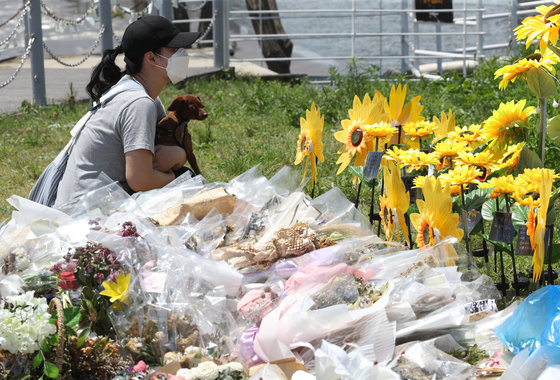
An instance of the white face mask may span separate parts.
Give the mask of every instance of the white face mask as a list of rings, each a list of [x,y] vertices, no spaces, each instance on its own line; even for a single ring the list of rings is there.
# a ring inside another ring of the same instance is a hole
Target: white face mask
[[[169,78],[173,84],[178,83],[183,80],[187,77],[187,72],[189,60],[189,56],[186,49],[180,48],[169,58],[159,54],[155,53],[157,55],[168,60],[167,67],[156,65],[156,66],[166,70]]]

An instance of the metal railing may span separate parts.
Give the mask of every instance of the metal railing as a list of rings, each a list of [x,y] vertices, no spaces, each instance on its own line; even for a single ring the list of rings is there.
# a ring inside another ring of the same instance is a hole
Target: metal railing
[[[510,46],[515,39],[513,30],[522,18],[535,13],[535,7],[539,5],[552,5],[554,1],[533,1],[521,3],[516,0],[508,0],[509,11],[487,12],[483,0],[456,0],[453,8],[439,12],[452,11],[455,16],[452,24],[418,22],[415,17],[420,11],[414,9],[412,0],[372,0],[369,8],[358,8],[353,0],[348,8],[325,8],[326,5],[338,3],[316,0],[314,4],[324,8],[287,9],[285,0],[277,0],[279,10],[260,10],[230,9],[232,2],[228,0],[179,0],[194,17],[186,20],[173,20],[178,24],[185,23],[194,24],[205,23],[206,27],[197,44],[213,45],[214,68],[226,68],[240,62],[251,62],[263,65],[273,62],[291,62],[332,63],[359,60],[367,64],[378,64],[381,68],[386,61],[416,75],[436,79],[437,75],[427,73],[424,66],[427,62],[436,63],[436,72],[441,73],[445,62],[454,61],[466,73],[470,62]],[[111,0],[90,0],[87,11],[76,19],[61,18],[42,0],[20,0],[22,5],[16,13],[0,20],[0,32],[7,37],[1,38],[0,49],[18,37],[21,28],[25,28],[24,50],[20,57],[20,64],[7,81],[0,77],[0,89],[14,80],[28,57],[30,58],[34,101],[39,105],[46,104],[44,64],[44,51],[62,65],[74,67],[79,65],[96,52],[100,43],[102,51],[113,47],[113,41],[120,41],[113,31],[112,10],[114,6],[136,18],[141,15],[116,4]],[[91,14],[95,8],[97,13],[98,35],[85,57],[75,63],[67,63],[56,56],[43,39],[41,16],[49,17],[63,26],[76,26],[87,21],[92,24]],[[266,40],[287,39],[299,44],[303,41],[313,41],[305,46],[320,43],[335,46],[328,50],[314,52],[320,54],[298,55],[287,57],[263,57],[258,46]],[[325,22],[331,25],[346,25],[346,29],[330,27],[329,32],[322,32],[318,29],[286,27],[286,34],[262,34],[262,25],[264,21],[277,19],[286,24],[313,25],[318,22]],[[482,24],[489,20],[493,22],[500,21],[509,23],[503,32],[503,40],[490,43]],[[256,45],[253,56],[230,56],[230,46],[243,43]],[[172,0],[161,0],[152,4],[160,4],[159,13],[172,19]],[[260,27],[257,33],[248,32],[248,27],[232,30],[231,25],[251,25],[255,20]],[[196,13],[209,3],[212,7],[212,16],[208,18],[197,17]],[[460,42],[443,50],[443,38],[460,37]],[[390,52],[383,46],[395,45]],[[375,50],[371,41],[377,41]]]

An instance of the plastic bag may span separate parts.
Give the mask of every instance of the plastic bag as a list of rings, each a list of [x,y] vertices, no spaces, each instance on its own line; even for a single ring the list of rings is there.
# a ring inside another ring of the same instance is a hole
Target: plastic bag
[[[530,352],[542,345],[549,345],[560,347],[560,286],[549,285],[536,291],[528,296],[508,319],[502,324],[495,329],[495,334],[510,351],[517,354],[527,347]]]

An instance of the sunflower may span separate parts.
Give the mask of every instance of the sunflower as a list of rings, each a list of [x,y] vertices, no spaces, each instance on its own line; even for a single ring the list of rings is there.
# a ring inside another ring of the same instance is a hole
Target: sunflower
[[[393,127],[387,122],[380,122],[364,126],[365,132],[373,138],[384,139],[388,137],[397,132],[397,128]]]
[[[503,148],[505,145],[518,140],[519,136],[524,135],[520,132],[527,128],[528,117],[536,112],[533,106],[525,107],[526,101],[524,99],[516,103],[513,100],[505,104],[501,103],[498,109],[493,111],[493,115],[484,122],[483,127],[483,133],[489,142],[491,147],[499,149]]]
[[[387,160],[394,161],[402,167],[406,167],[409,172],[415,169],[419,170],[420,169],[428,166],[429,165],[435,165],[439,163],[440,157],[437,152],[427,153],[423,152],[417,149],[410,149],[406,151],[400,149],[396,147],[393,147],[393,150],[388,150],[385,156]]]
[[[476,154],[471,153],[467,152],[459,152],[455,162],[457,166],[470,166],[479,169],[482,173],[481,177],[477,179],[484,181],[488,175],[491,174],[493,165],[495,163],[494,159],[494,155],[489,151],[483,151]]]
[[[508,146],[506,150],[501,157],[497,159],[492,169],[494,171],[500,170],[506,168],[510,169],[515,167],[519,161],[520,156],[522,150],[525,143],[519,143],[512,145]]]
[[[502,195],[508,194],[509,195],[513,194],[515,189],[515,181],[513,175],[509,175],[505,176],[495,177],[483,182],[479,183],[478,187],[482,189],[492,188],[492,193],[490,194],[490,198],[496,198]]]
[[[545,68],[553,74],[555,74],[555,70],[554,65],[560,61],[560,58],[555,53],[548,49],[541,54],[538,50],[534,53],[516,61],[513,64],[504,66],[496,71],[494,79],[502,76],[502,79],[499,84],[499,89],[505,89],[510,82],[514,83],[517,78],[524,79],[528,71],[541,68],[541,67]]]
[[[403,125],[403,132],[413,140],[423,138],[432,134],[437,128],[436,123],[425,121],[418,121],[414,122],[410,122]]]
[[[393,221],[393,215],[390,208],[389,203],[388,197],[383,195],[379,195],[380,205],[380,211],[379,213],[383,227],[386,239],[391,241],[394,233],[395,225]]]
[[[559,33],[559,27],[557,22],[560,5],[555,5],[547,6],[543,5],[536,8],[538,15],[528,17],[523,20],[521,25],[514,29],[516,35],[518,40],[526,39],[526,48],[528,49],[534,39],[539,39],[539,46],[542,51],[547,48],[549,42],[553,45],[555,45],[558,39]]]
[[[549,169],[541,169],[542,177],[539,188],[541,196],[540,199],[540,205],[537,213],[536,222],[536,226],[534,235],[535,245],[535,249],[532,260],[533,272],[533,281],[535,282],[539,280],[542,272],[546,246],[546,241],[545,237],[546,233],[546,223],[547,215],[551,194],[554,172]]]
[[[483,130],[481,124],[472,124],[467,127],[455,127],[455,130],[449,133],[448,136],[449,139],[459,142],[464,142],[470,146],[473,147],[480,145],[486,142],[486,141],[482,133]]]
[[[480,170],[475,167],[471,166],[457,166],[456,168],[448,171],[447,173],[443,174],[439,177],[442,183],[451,186],[460,186],[471,183],[478,183],[482,173]]]
[[[413,184],[414,184],[413,188],[417,188],[422,189],[424,186],[428,177],[429,176],[416,176],[413,180]]]
[[[102,284],[105,289],[98,294],[104,295],[110,298],[110,302],[113,303],[117,301],[127,304],[129,304],[128,297],[128,290],[130,279],[130,274],[126,275],[122,272],[116,277],[115,281],[104,281]]]
[[[400,83],[397,88],[393,85],[390,92],[389,100],[385,99],[385,111],[392,126],[400,126],[406,123],[424,120],[424,117],[420,116],[420,114],[424,107],[419,104],[421,96],[417,96],[405,104],[407,88],[405,84],[402,88]]]
[[[419,247],[432,246],[438,243],[444,238],[451,235],[460,241],[463,237],[463,231],[457,227],[459,222],[459,214],[452,214],[452,201],[448,186],[442,186],[441,182],[433,177],[428,177],[425,182],[423,189],[424,200],[418,199],[416,202],[420,213],[410,214],[411,221],[417,232],[416,241]]]
[[[386,237],[390,240],[392,240],[394,229],[394,225],[398,222],[404,237],[410,248],[411,244],[408,238],[408,229],[406,224],[404,215],[409,208],[410,198],[405,186],[401,178],[397,164],[393,162],[388,164],[389,168],[385,167],[384,170],[384,178],[386,198],[385,203],[385,210],[381,215],[382,219],[387,217],[387,221],[383,222],[384,226],[390,227],[385,230]],[[400,242],[398,234],[397,237]]]
[[[436,144],[433,150],[438,153],[442,158],[449,157],[453,157],[457,156],[461,152],[467,152],[471,150],[464,142],[458,142],[448,139]]]
[[[550,174],[552,181],[555,179],[560,178],[560,175],[556,174],[553,169],[545,169],[537,168],[535,169],[525,169],[523,173],[518,175],[515,181],[515,189],[513,195],[516,202],[521,205],[537,208],[540,206],[541,200],[540,186],[544,175],[543,171]]]
[[[440,140],[448,136],[450,132],[454,131],[455,127],[455,117],[452,113],[451,108],[449,111],[449,116],[447,116],[442,110],[441,115],[441,120],[434,116],[433,119],[434,124],[437,126],[437,130],[435,132],[435,137],[434,141]]]
[[[302,183],[305,179],[308,164],[311,162],[311,170],[312,184],[315,185],[317,177],[316,157],[319,161],[324,162],[322,136],[324,125],[324,116],[320,114],[320,110],[312,101],[311,109],[306,111],[306,118],[300,118],[300,123],[301,131],[298,141],[296,157],[294,164],[297,165],[305,158],[305,162]]]
[[[337,175],[341,173],[350,163],[355,156],[354,166],[360,166],[365,164],[367,153],[373,150],[373,145],[371,137],[365,133],[365,126],[375,123],[375,116],[374,112],[375,106],[367,93],[362,103],[357,96],[354,97],[353,108],[348,110],[350,119],[341,120],[342,130],[334,133],[335,139],[343,144],[339,151],[340,155],[336,163],[341,165],[337,171]]]

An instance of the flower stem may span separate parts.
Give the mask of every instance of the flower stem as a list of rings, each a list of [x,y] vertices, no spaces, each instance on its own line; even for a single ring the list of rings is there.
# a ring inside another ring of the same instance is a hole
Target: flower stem
[[[470,242],[468,231],[467,220],[467,215],[466,204],[465,200],[463,184],[460,185],[461,195],[462,207],[463,211],[461,216],[463,227],[464,233],[464,237],[468,254],[468,267],[470,268],[473,261],[474,261],[472,255],[472,248]]]
[[[547,121],[547,98],[545,97],[543,98],[539,98],[539,108],[540,112],[539,127],[539,139],[540,157],[544,166],[545,158],[546,135]]]
[[[515,253],[513,243],[510,243],[510,248],[512,252],[512,263],[513,267],[514,285],[516,297],[520,295],[519,289],[519,286],[516,268],[515,257]],[[507,194],[504,194],[505,199],[505,203],[506,213],[510,213],[509,201],[508,196]]]

